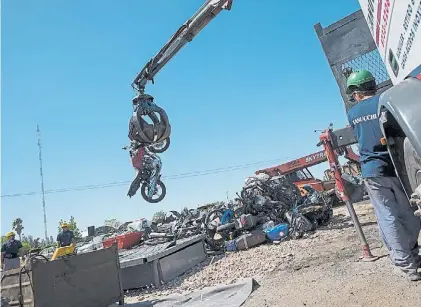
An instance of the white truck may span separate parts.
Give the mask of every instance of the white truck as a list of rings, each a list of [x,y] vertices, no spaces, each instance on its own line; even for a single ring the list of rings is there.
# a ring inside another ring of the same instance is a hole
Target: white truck
[[[421,73],[421,0],[359,0],[361,10],[350,15],[327,27],[323,28],[320,23],[315,25],[315,29],[341,92],[345,106],[347,110],[354,104],[345,93],[347,73],[353,69],[368,69],[376,76],[378,91],[381,95],[378,114],[384,136],[382,140],[387,146],[395,166],[396,172],[412,204],[419,207],[415,214],[421,218]],[[349,143],[352,143],[351,135],[341,132],[349,137]],[[342,140],[343,145],[348,140]]]

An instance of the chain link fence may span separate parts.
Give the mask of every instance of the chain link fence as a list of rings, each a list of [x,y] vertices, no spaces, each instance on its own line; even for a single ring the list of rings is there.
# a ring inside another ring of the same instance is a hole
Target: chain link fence
[[[326,27],[322,27],[320,23],[316,24],[314,27],[333,74],[339,87],[346,111],[355,104],[346,93],[346,75],[355,70],[364,69],[368,70],[375,76],[378,90],[378,94],[389,88],[392,84],[389,76],[371,34],[361,10],[360,10]]]
[[[374,76],[378,85],[390,80],[390,78],[388,74],[385,66],[377,49],[370,51],[342,64],[341,67],[342,71],[348,69],[352,69],[352,71],[360,70],[365,69],[371,72]]]

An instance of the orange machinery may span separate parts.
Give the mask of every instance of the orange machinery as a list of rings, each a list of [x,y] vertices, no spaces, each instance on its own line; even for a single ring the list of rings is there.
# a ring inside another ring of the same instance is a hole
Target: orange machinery
[[[327,191],[335,187],[335,181],[328,169],[325,173],[325,177],[323,181],[315,178],[309,170],[309,168],[316,165],[327,161],[326,152],[323,150],[288,162],[280,165],[256,171],[254,174],[265,173],[272,177],[281,175],[285,176],[297,185],[300,189],[304,185],[309,185],[319,191]],[[343,166],[344,173],[350,173],[355,174],[359,169],[359,156],[353,152],[352,148],[349,146],[342,149],[338,154],[343,155],[349,160],[348,164]]]

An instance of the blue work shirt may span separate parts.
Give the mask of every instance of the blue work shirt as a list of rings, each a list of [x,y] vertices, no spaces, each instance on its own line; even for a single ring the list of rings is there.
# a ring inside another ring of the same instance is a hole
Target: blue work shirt
[[[380,126],[378,115],[379,96],[377,95],[359,102],[348,111],[348,120],[353,129],[359,144],[359,150],[362,178],[378,177],[396,177],[394,167],[386,146],[381,144],[381,139],[383,136]]]
[[[57,239],[57,240],[60,244],[60,247],[70,246],[71,242],[72,244],[72,240],[74,237],[74,235],[72,231],[70,230],[66,230],[68,231],[64,231],[58,234]]]
[[[8,241],[4,243],[3,244],[1,250],[2,253],[5,252],[5,258],[9,258],[9,259],[13,258],[17,258],[18,256],[19,249],[23,247],[21,242],[18,240],[11,240],[13,241]]]

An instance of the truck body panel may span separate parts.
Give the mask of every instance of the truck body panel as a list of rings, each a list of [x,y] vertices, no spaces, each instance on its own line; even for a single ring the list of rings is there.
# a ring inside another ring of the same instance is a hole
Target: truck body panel
[[[397,84],[402,81],[415,69],[420,65],[421,51],[421,1],[417,0],[359,0],[360,5],[368,26],[378,50],[393,84]]]

